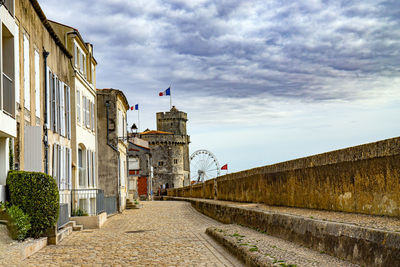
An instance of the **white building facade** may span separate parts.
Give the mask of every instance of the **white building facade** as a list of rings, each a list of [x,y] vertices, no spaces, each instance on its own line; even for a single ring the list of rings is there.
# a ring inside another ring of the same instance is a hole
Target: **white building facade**
[[[16,27],[14,16],[14,0],[7,0],[1,5],[0,3],[0,35],[1,39],[0,48],[0,104],[0,202],[5,202],[5,189],[6,179],[8,171],[13,164],[13,143],[17,133],[16,126],[15,112],[16,102],[15,92],[16,90],[15,81],[17,65],[18,60],[16,59],[19,50],[18,43],[16,36]]]

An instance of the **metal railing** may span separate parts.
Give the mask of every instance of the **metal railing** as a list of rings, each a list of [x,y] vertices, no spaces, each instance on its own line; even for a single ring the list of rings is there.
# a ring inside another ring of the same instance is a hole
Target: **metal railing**
[[[72,189],[70,195],[71,193],[71,210],[73,211],[79,208],[84,210],[88,215],[92,216],[97,215],[105,211],[104,204],[104,191],[100,189]]]
[[[4,111],[8,114],[14,118],[15,116],[15,100],[13,84],[12,79],[10,79],[7,75],[3,73],[3,95],[2,93],[3,99],[2,98],[3,107],[3,111]]]
[[[69,222],[69,205],[66,203],[61,203],[59,209],[59,216],[57,222],[57,228],[59,229],[65,225]]]
[[[11,15],[14,16],[14,0],[5,0],[4,3],[4,5]]]
[[[107,213],[108,214],[113,214],[117,212],[117,200],[116,196],[112,196],[108,197],[104,197],[104,200],[105,210]]]

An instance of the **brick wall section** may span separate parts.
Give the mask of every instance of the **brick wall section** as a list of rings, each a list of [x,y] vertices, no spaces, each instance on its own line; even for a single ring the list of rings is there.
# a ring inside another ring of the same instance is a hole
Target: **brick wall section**
[[[208,181],[202,188],[202,193],[197,192],[197,185],[192,187],[192,197],[211,198],[210,184],[217,183],[217,199],[222,200],[264,203],[270,205],[275,205],[352,212],[377,215],[400,216],[400,137],[325,153],[230,174]],[[186,192],[190,192],[190,187],[181,188],[182,195]],[[176,191],[170,190],[168,195],[177,196]]]

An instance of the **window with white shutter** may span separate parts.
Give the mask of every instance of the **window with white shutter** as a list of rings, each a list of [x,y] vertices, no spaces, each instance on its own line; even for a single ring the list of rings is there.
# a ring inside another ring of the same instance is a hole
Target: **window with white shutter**
[[[50,115],[51,105],[50,90],[50,86],[51,82],[50,81],[52,73],[51,72],[49,68],[47,66],[47,72],[46,89],[47,101],[47,105],[46,116],[47,122],[46,126],[48,130],[50,126]]]
[[[77,88],[76,93],[77,91],[76,97],[77,95],[77,121],[79,122],[81,121],[80,117],[81,119],[81,103],[80,92]]]
[[[65,103],[64,98],[65,100],[64,87],[64,83],[60,81],[59,87],[60,99],[60,134],[63,136],[65,136]]]
[[[89,128],[90,128],[90,102],[88,98],[87,99],[87,118],[86,123],[87,121],[86,127]]]
[[[92,117],[92,131],[95,132],[95,105],[96,104],[92,103],[92,115],[91,113]]]
[[[72,189],[72,156],[71,149],[68,149],[69,157],[69,166],[68,164],[69,174],[68,189]]]
[[[61,114],[61,101],[62,97],[61,82],[58,78],[57,81],[57,102],[56,100],[57,108],[57,132],[61,135],[62,117],[63,117]]]
[[[20,58],[19,60],[20,56],[19,51],[20,51],[19,46],[20,48],[19,27],[17,23],[15,25],[15,36],[14,41],[15,61],[15,98],[17,103],[20,103]]]
[[[78,52],[78,48],[76,43],[74,43],[74,57],[75,67],[78,67],[78,56],[79,56]]]
[[[93,187],[96,187],[96,153],[94,152],[92,152],[92,183]]]
[[[83,55],[83,69],[84,77],[88,78],[87,77],[87,67],[86,64],[87,66],[86,61],[86,57],[87,56]]]
[[[87,164],[87,183],[88,187],[90,187],[91,179],[90,161],[90,152],[89,150],[85,151],[87,152],[86,155],[87,159],[86,164],[87,162],[86,166]]]
[[[66,116],[67,120],[66,123],[67,133],[66,137],[69,139],[71,139],[71,118],[70,101],[70,90],[69,86],[65,85],[66,105]]]
[[[56,152],[55,154],[56,148],[55,149],[56,145],[53,145],[52,150],[52,174],[53,178],[56,178]]]
[[[82,104],[83,108],[82,113],[83,126],[86,126],[86,97],[84,96],[82,96]]]
[[[39,62],[40,56],[39,58],[39,53],[36,49],[34,52],[34,56],[35,80],[35,112],[36,116],[40,118],[40,75]]]
[[[23,39],[23,54],[24,74],[24,105],[29,111],[30,109],[30,51],[28,35],[24,34]]]

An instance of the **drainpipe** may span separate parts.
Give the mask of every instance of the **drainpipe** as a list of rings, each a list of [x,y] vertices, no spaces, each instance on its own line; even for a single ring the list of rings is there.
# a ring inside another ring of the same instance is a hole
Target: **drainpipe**
[[[48,76],[47,69],[47,58],[50,53],[44,49],[43,53],[44,59],[44,74],[45,72],[44,79],[45,83],[44,92],[44,127],[44,134],[43,141],[45,149],[45,173],[48,174],[48,128],[47,126],[49,122],[47,120],[47,114],[48,110],[47,103],[48,103],[47,98],[48,98],[47,93],[47,74]]]
[[[105,106],[106,104],[106,111],[107,129],[107,145],[111,147],[113,150],[117,152],[118,162],[118,166],[120,167],[120,154],[118,148],[114,146],[111,142],[109,138],[109,111],[110,105],[109,101],[106,101]],[[118,167],[117,192],[118,192],[117,199],[117,206],[119,212],[120,206],[120,171]]]

